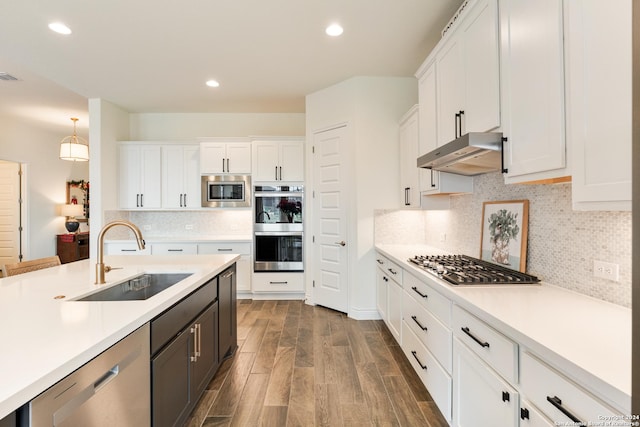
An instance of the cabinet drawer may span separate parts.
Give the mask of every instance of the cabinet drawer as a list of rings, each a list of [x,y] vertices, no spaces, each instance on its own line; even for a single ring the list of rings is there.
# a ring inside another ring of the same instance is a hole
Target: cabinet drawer
[[[518,345],[514,342],[482,321],[458,306],[454,304],[453,309],[453,333],[473,351],[512,384],[517,383],[517,366]]]
[[[623,420],[619,414],[598,399],[528,352],[523,351],[521,355],[521,387],[524,395],[558,426],[562,423],[571,423],[571,425],[582,425],[578,422],[589,423],[602,423],[606,421]]]
[[[232,253],[236,254],[249,255],[251,254],[251,242],[208,242],[206,243],[198,243],[198,254],[227,254]]]
[[[403,288],[421,305],[448,327],[451,325],[451,301],[432,289],[430,286],[411,274],[405,272],[403,279],[404,283]]]
[[[193,255],[197,254],[197,244],[191,243],[155,243],[151,245],[151,255]]]
[[[112,255],[151,255],[151,245],[149,244],[146,245],[144,250],[139,250],[136,242],[130,243],[105,243],[105,254]]]
[[[303,292],[304,288],[303,273],[254,273],[252,280],[253,292]]]
[[[446,327],[422,306],[409,295],[406,289],[403,294],[403,317],[407,324],[425,346],[435,357],[448,373],[451,373],[452,365],[452,332]]]
[[[445,418],[449,421],[451,420],[451,410],[452,380],[448,373],[441,367],[434,357],[424,346],[416,335],[415,335],[405,319],[402,323],[402,327],[403,343],[402,348],[406,356],[433,398],[433,399]]]
[[[204,284],[204,285],[164,312],[151,321],[151,354],[154,354],[176,335],[201,312],[218,298],[218,279],[217,277]]]
[[[520,427],[553,427],[558,425],[548,420],[536,407],[526,400],[521,400],[520,417]]]
[[[378,253],[376,256],[376,262],[379,268],[383,270],[387,276],[395,281],[402,286],[402,281],[403,269],[397,264],[386,257]]]

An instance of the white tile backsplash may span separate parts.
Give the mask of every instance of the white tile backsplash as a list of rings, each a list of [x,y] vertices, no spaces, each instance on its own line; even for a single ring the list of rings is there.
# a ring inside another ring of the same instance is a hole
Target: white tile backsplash
[[[210,236],[246,236],[252,234],[252,209],[226,209],[224,210],[189,211],[105,211],[105,222],[120,219],[126,219],[137,225],[142,231],[146,239],[153,238],[174,238],[179,239],[200,238]],[[127,239],[133,237],[125,227],[117,227],[109,231],[108,239]]]
[[[493,173],[474,177],[474,194],[452,196],[450,211],[375,211],[375,238],[377,243],[397,244],[402,243],[422,243],[456,253],[462,253],[478,257],[480,248],[480,232],[483,202],[488,201],[529,199],[529,218],[527,262],[527,272],[538,276],[546,282],[627,307],[631,306],[631,212],[587,212],[571,210],[571,184],[539,185],[505,185],[501,173]],[[593,277],[593,263],[594,259],[620,264],[620,283]]]

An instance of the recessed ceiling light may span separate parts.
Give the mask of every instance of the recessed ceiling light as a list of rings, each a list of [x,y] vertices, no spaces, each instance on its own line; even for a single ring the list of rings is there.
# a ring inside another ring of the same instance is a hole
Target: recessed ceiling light
[[[336,37],[342,34],[344,30],[343,31],[343,27],[338,24],[335,23],[328,26],[325,31],[327,35]]]
[[[53,31],[60,34],[67,35],[68,35],[72,33],[71,29],[64,24],[60,22],[53,22],[48,25],[49,28]]]
[[[212,87],[219,87],[220,85],[218,81],[214,80],[208,80],[206,83],[207,86]]]

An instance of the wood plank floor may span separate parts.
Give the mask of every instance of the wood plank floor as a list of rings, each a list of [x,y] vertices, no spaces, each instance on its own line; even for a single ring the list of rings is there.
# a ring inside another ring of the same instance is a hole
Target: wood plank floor
[[[415,426],[442,427],[447,424],[401,350],[382,321],[356,321],[343,314],[322,307],[305,305],[303,301],[266,301],[238,300],[238,349],[235,355],[223,363],[187,422],[185,427],[218,426]]]

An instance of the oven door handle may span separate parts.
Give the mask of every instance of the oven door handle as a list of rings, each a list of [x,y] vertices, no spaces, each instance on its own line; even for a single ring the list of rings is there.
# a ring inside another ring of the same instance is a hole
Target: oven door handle
[[[301,231],[254,231],[255,236],[303,236],[303,232]]]

